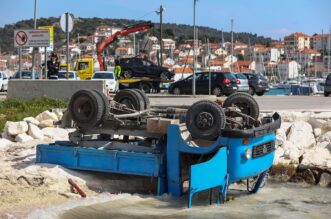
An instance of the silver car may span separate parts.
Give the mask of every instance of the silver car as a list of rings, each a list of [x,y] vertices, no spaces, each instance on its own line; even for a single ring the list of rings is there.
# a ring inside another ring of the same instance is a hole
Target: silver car
[[[244,74],[240,73],[233,73],[237,79],[237,83],[238,91],[241,92],[248,92],[249,90],[249,85],[247,77]]]

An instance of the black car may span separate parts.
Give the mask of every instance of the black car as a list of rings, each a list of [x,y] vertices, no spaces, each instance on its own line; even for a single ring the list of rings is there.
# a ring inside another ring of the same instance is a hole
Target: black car
[[[268,91],[269,91],[268,79],[261,74],[259,73],[242,73],[248,78],[249,86],[249,93],[252,95],[256,94],[259,96],[265,95],[263,94]]]
[[[155,65],[153,62],[144,59],[136,58],[124,58],[120,59],[120,65],[122,69],[122,73],[121,74],[124,78],[141,77],[160,78],[163,80],[170,79],[174,77],[174,73],[169,71],[167,68],[160,66]]]
[[[330,93],[331,95],[331,73],[329,73],[326,79],[324,87],[324,96],[327,96],[325,97],[329,96]]]
[[[228,72],[211,72],[211,94],[218,96],[225,95],[227,96],[238,90],[237,89],[237,79],[232,73]],[[169,93],[176,94],[192,94],[192,85],[193,75],[186,78],[175,82],[170,85],[169,89]],[[209,72],[201,72],[196,74],[196,94],[209,94]]]

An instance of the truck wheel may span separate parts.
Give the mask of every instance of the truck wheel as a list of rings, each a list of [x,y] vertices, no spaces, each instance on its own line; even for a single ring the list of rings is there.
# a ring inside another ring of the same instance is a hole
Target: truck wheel
[[[132,74],[133,75],[131,70],[124,70],[123,73],[124,78],[132,78]]]
[[[241,110],[241,112],[252,117],[256,119],[259,117],[259,108],[258,104],[254,98],[250,95],[246,93],[242,92],[237,92],[232,94],[227,98],[226,98],[223,104],[223,106],[224,108],[236,106],[237,107]],[[230,113],[226,116],[231,116],[232,114]]]
[[[256,92],[257,96],[263,96],[265,92],[263,91],[261,92]]]
[[[139,89],[146,93],[150,93],[152,86],[150,84],[146,83],[141,83],[139,87],[141,88]]]
[[[254,88],[250,86],[249,89],[248,93],[253,96],[255,93],[255,89]]]
[[[70,101],[69,106],[69,110],[74,122],[79,126],[82,127],[93,127],[99,125],[102,121],[103,116],[104,118],[104,110],[105,108],[104,103],[102,99],[98,94],[91,90],[80,90],[73,94]]]
[[[110,104],[107,96],[103,93],[97,90],[93,90],[93,92],[94,92],[101,97],[102,101],[103,101],[104,109],[104,115],[102,119],[102,121],[106,121],[109,115],[110,111]]]
[[[114,101],[126,105],[128,108],[140,111],[144,109],[144,101],[140,94],[137,91],[129,89],[123,89],[125,90],[120,90],[114,97]]]
[[[144,109],[149,109],[150,107],[150,101],[145,92],[139,89],[133,89],[138,93],[140,93],[138,94],[142,97],[144,104]]]
[[[206,100],[202,100],[195,103],[188,109],[186,116],[186,124],[187,128],[192,136],[192,137],[200,139],[209,140],[213,140],[221,135],[221,130],[225,127],[226,119],[224,111],[219,105],[214,102]]]

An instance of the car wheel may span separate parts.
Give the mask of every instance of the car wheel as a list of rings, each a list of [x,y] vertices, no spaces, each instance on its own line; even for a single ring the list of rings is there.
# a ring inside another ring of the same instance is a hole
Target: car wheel
[[[160,76],[161,80],[167,80],[168,78],[168,72],[164,71],[160,73]]]
[[[223,104],[224,109],[225,108],[234,106],[239,108],[242,113],[250,116],[256,119],[259,117],[259,106],[255,99],[250,95],[246,93],[240,92],[232,94],[227,98],[226,98]],[[227,115],[227,116],[232,117],[234,114],[230,112]]]
[[[132,78],[132,71],[130,70],[125,70],[123,73],[124,78]]]
[[[329,93],[328,92],[324,92],[324,96],[327,97],[329,96]]]
[[[226,119],[224,111],[222,107],[215,102],[206,100],[202,100],[197,102],[190,106],[186,114],[186,126],[192,137],[205,140],[213,140],[221,135],[221,130],[225,127]]]
[[[140,83],[140,87],[139,85],[140,90],[144,91],[146,93],[150,93],[151,91],[152,86],[150,84],[146,83],[142,83],[141,85]]]
[[[248,93],[253,96],[255,93],[255,89],[253,87],[249,87],[249,89]]]
[[[217,87],[215,87],[212,92],[212,94],[218,96],[216,97],[221,96],[222,92],[221,88]]]
[[[172,93],[176,95],[180,95],[182,93],[180,88],[176,87],[174,89],[173,87]]]
[[[257,96],[263,96],[265,92],[263,91],[261,92],[256,92]]]

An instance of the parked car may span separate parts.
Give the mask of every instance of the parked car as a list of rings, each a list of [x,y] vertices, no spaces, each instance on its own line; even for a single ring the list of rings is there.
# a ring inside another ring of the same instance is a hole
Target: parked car
[[[32,79],[32,74],[31,70],[22,70],[21,73],[22,73],[22,77],[21,79],[28,80],[28,79]],[[20,74],[18,70],[17,72],[15,72],[13,76],[8,79],[20,79],[20,78]],[[39,74],[38,72],[34,72],[35,78],[35,79],[39,79]]]
[[[171,79],[174,77],[174,73],[168,70],[167,68],[160,66],[155,65],[153,62],[144,59],[136,58],[124,58],[120,59],[120,65],[122,69],[122,71],[121,75],[125,78],[140,77],[161,78],[162,80]]]
[[[80,80],[79,75],[78,76],[77,72],[73,71],[68,71],[68,80]],[[58,80],[66,80],[66,71],[60,71],[58,74]]]
[[[326,79],[324,87],[324,96],[326,96],[326,97],[330,95],[331,93],[331,73],[329,73]]]
[[[232,73],[228,72],[211,72],[211,94],[218,96],[225,95],[227,96],[238,90],[237,89],[237,79]],[[191,75],[186,78],[175,82],[170,85],[169,89],[169,93],[176,94],[192,94],[192,84],[193,76]],[[209,72],[201,72],[196,74],[196,94],[209,94]]]
[[[249,83],[247,77],[242,73],[234,73],[234,74],[237,79],[237,81],[238,91],[243,92],[248,92],[249,90]]]
[[[2,72],[0,72],[0,90],[3,91],[7,91],[8,89],[8,78],[6,74]]]
[[[263,94],[268,91],[269,91],[269,88],[268,79],[261,74],[259,73],[242,73],[248,78],[249,86],[249,93],[252,95],[256,94],[259,96],[265,95]]]
[[[108,88],[109,92],[117,92],[119,88],[119,84],[118,81],[115,76],[113,72],[109,71],[98,71],[94,73],[91,79],[92,80],[105,80],[107,88]]]

